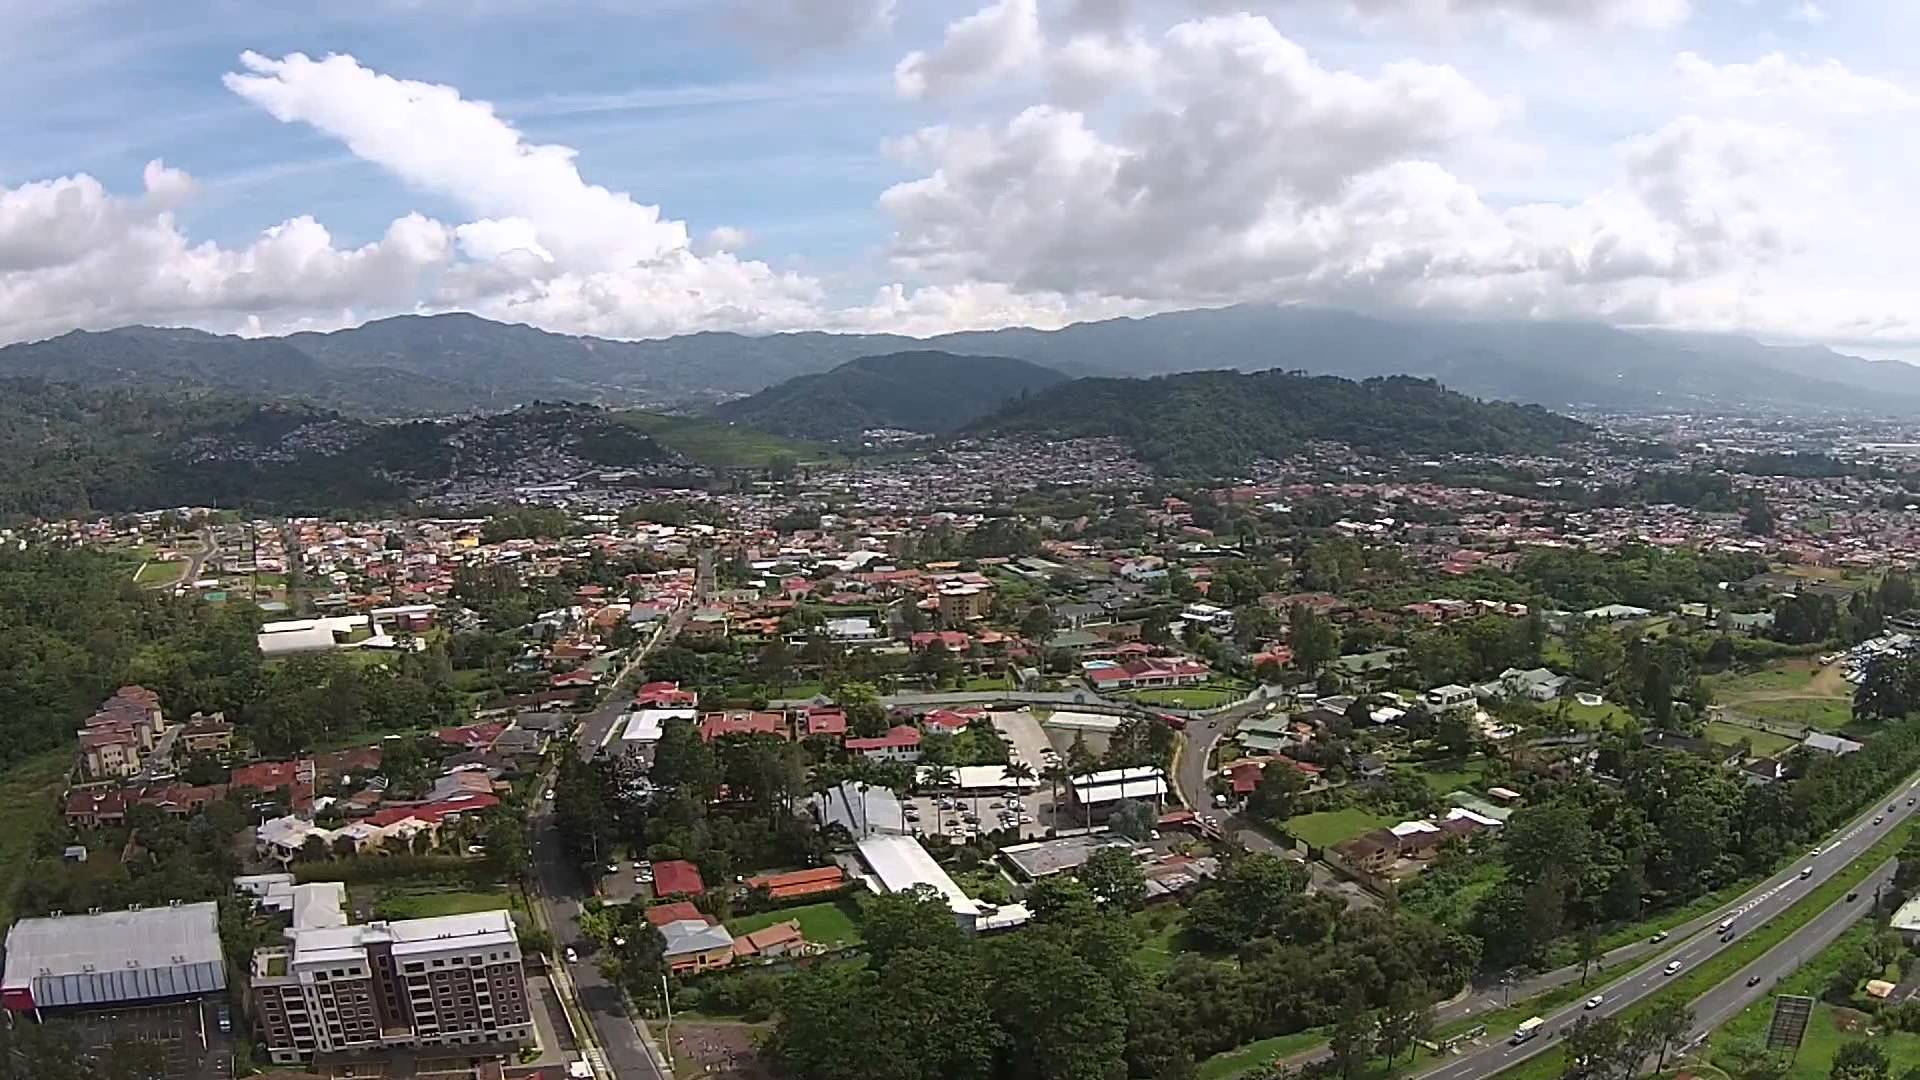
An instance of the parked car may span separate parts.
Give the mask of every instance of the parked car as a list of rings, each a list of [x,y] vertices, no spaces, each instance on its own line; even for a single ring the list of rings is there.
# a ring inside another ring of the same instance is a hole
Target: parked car
[[[216,1008],[216,1022],[218,1030],[222,1033],[230,1033],[232,1029],[232,1022],[229,1007],[222,1005]]]

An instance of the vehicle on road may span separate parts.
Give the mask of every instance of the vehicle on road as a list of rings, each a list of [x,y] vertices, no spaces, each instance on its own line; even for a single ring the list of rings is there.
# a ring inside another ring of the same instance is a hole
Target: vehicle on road
[[[1718,929],[1721,933],[1724,933],[1732,928],[1735,920],[1734,917],[1728,917],[1719,924]]]
[[[544,793],[544,799],[551,802],[555,797],[555,793],[553,789],[547,789]]]
[[[572,947],[565,948],[564,958],[567,963],[577,963],[579,960],[579,955],[576,949]]]
[[[1814,868],[1810,867],[1803,867],[1798,876],[1802,879],[1807,879],[1811,877]]]
[[[1672,960],[1664,967],[1664,974],[1669,976],[1678,972],[1682,966],[1682,962],[1678,960]]]
[[[1896,806],[1893,802],[1888,805],[1887,812],[1892,813],[1896,812]]]
[[[1542,1017],[1534,1016],[1520,1023],[1510,1038],[1510,1043],[1514,1045],[1520,1045],[1536,1037],[1544,1026],[1545,1021]]]
[[[1656,933],[1651,937],[1650,941],[1657,944],[1666,940],[1669,936],[1669,931],[1661,931]]]
[[[1884,815],[1880,816],[1877,816],[1872,819],[1872,824],[1876,826],[1880,825],[1884,820]]]
[[[1749,987],[1757,986],[1762,980],[1762,975],[1756,974],[1749,977],[1745,984]]]
[[[216,1008],[216,1022],[218,1030],[222,1033],[230,1033],[232,1029],[231,1013],[227,1006],[221,1005]]]
[[[1735,931],[1730,930],[1720,936],[1720,941],[1723,943],[1728,943],[1734,940],[1737,935]]]
[[[1809,851],[1809,857],[1817,857],[1822,854],[1823,848],[1816,846]]]
[[[1845,898],[1847,902],[1852,902],[1856,900],[1858,896],[1858,891],[1849,891]]]
[[[1158,719],[1174,731],[1184,731],[1187,725],[1186,718],[1164,713],[1158,715]]]
[[[1585,1003],[1584,1008],[1588,1010],[1596,1009],[1603,1003],[1604,999],[1602,995],[1596,995],[1589,998]]]

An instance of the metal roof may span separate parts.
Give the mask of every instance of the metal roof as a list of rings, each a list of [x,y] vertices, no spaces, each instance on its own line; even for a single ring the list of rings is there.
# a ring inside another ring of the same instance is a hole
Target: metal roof
[[[160,908],[20,920],[7,934],[5,976],[0,983],[7,991],[29,990],[35,1007],[105,1004],[219,992],[227,983],[217,926],[217,905],[209,902]]]

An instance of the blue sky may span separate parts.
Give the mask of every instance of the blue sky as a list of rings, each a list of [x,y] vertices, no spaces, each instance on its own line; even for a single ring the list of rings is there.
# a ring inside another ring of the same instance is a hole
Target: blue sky
[[[277,0],[66,0],[55,6],[0,1],[0,341],[142,320],[253,333],[336,326],[395,312],[462,309],[578,332],[647,337],[698,329],[891,329],[915,334],[1255,300],[1732,330],[1898,353],[1920,342],[1905,301],[1920,273],[1903,206],[1920,161],[1901,136],[1914,118],[1913,4],[1827,0],[409,0],[324,5]]]

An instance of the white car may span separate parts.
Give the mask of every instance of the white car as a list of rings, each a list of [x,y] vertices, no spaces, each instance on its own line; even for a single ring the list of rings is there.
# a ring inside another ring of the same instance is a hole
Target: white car
[[[1598,995],[1589,998],[1585,1003],[1584,1008],[1590,1010],[1598,1008],[1603,1002],[1603,997]]]
[[[544,800],[551,801],[555,798],[555,793],[553,789],[547,789],[544,793]]]
[[[1670,976],[1678,972],[1682,968],[1682,964],[1680,960],[1675,960],[1668,963],[1665,967],[1664,974]]]
[[[565,951],[564,955],[566,963],[577,963],[579,959],[577,951],[572,947],[568,947]]]

